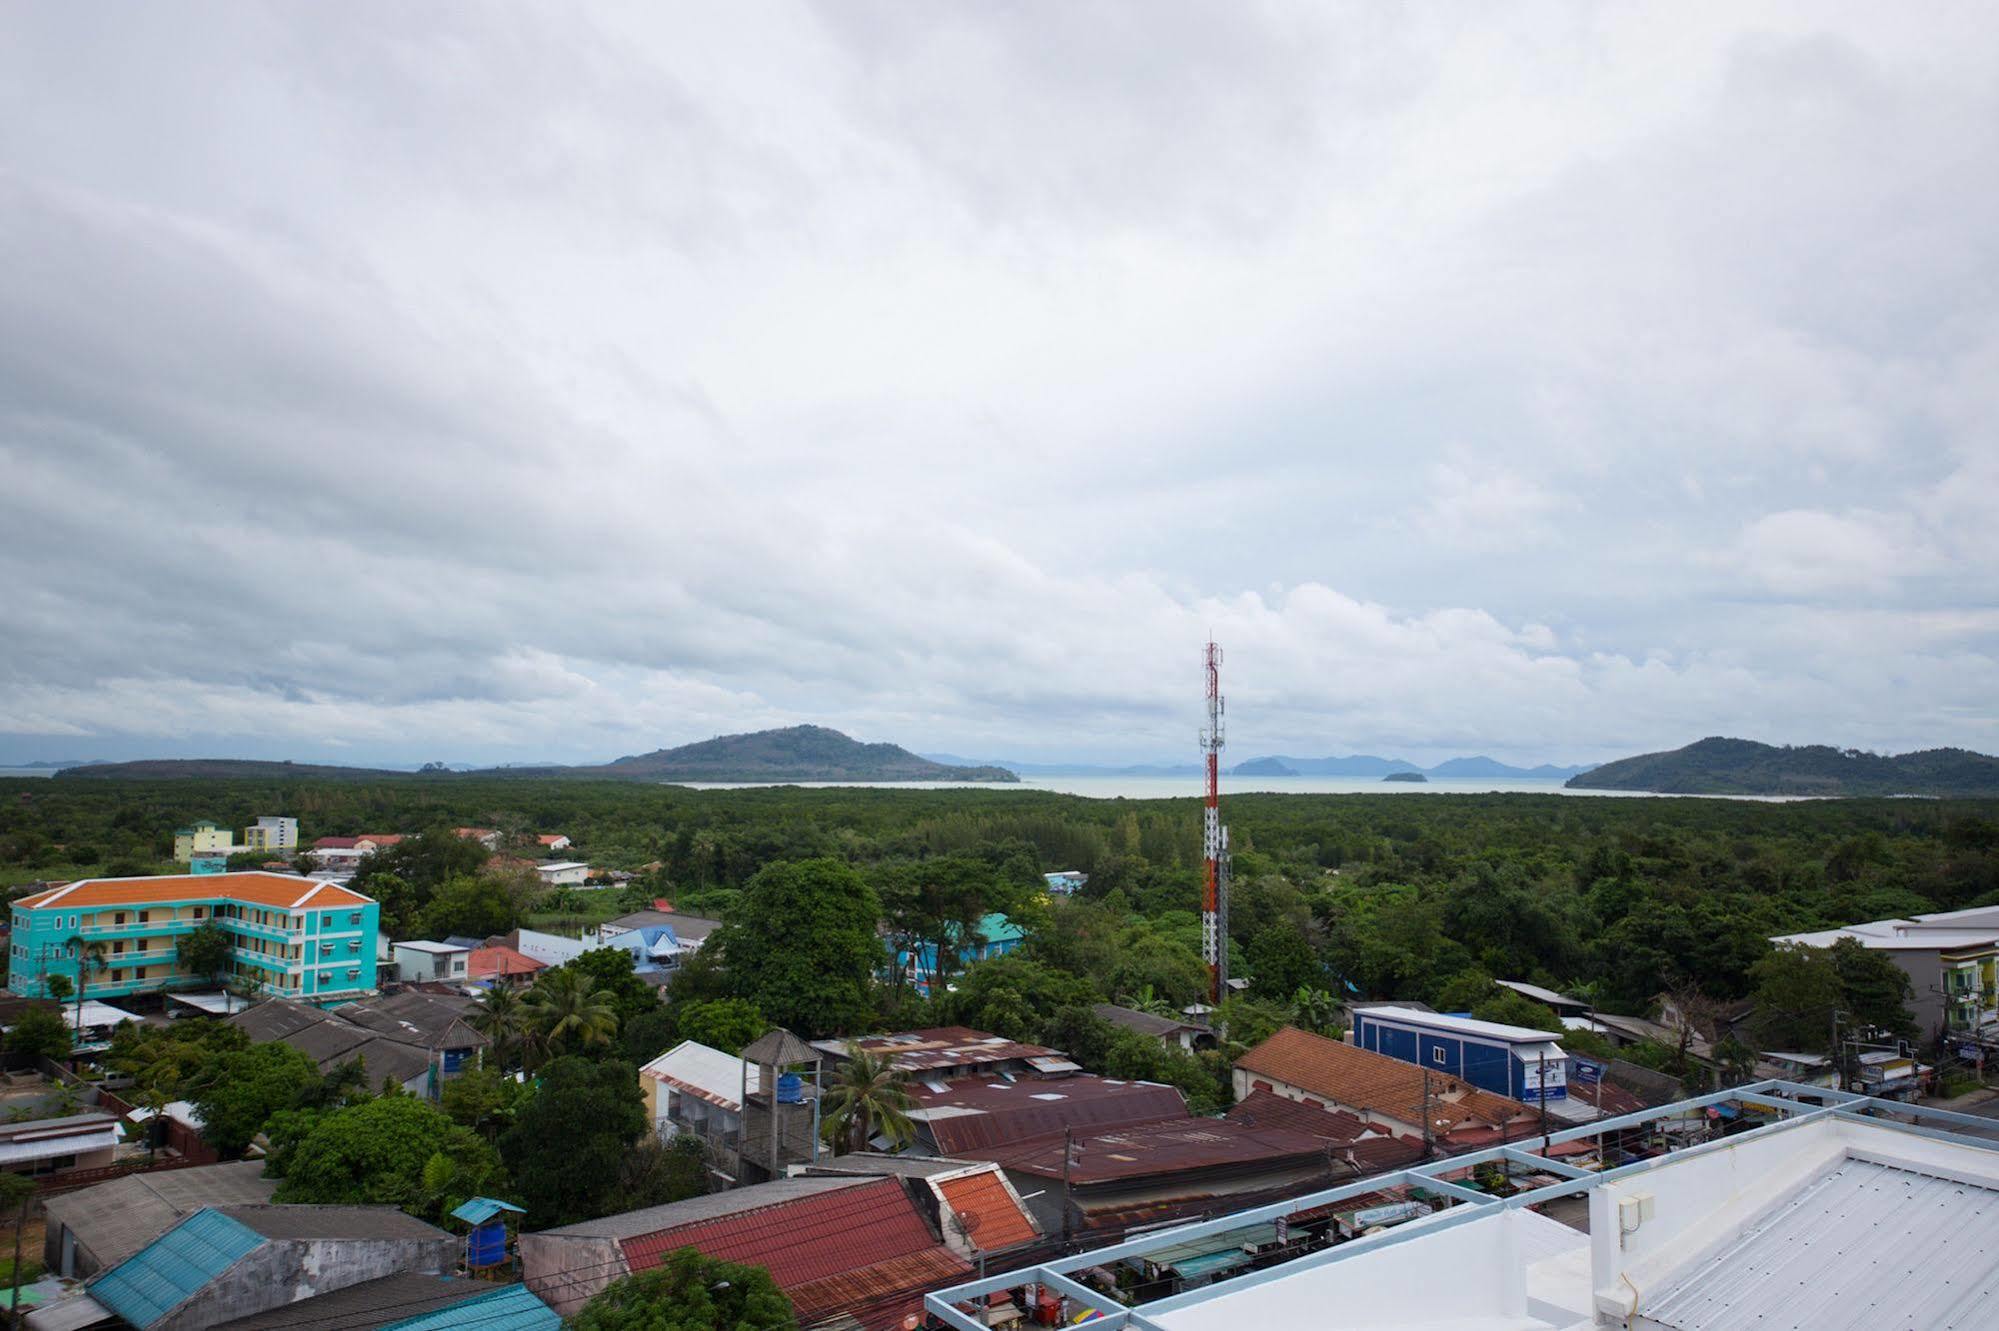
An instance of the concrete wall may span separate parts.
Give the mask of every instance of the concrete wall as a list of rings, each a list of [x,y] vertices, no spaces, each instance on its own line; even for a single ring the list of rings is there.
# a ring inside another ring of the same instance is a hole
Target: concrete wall
[[[571,1318],[589,1299],[617,1279],[630,1273],[620,1246],[614,1239],[585,1236],[521,1233],[518,1242],[524,1281],[530,1290],[563,1318]]]
[[[305,1298],[326,1294],[369,1280],[402,1273],[447,1274],[456,1268],[461,1241],[446,1235],[435,1239],[269,1240],[178,1307],[149,1331],[202,1331],[220,1323],[285,1306]]]

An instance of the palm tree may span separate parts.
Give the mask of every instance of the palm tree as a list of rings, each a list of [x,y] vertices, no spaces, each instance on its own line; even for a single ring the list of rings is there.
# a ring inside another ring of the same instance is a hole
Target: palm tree
[[[1134,993],[1119,996],[1118,1001],[1121,1005],[1139,1011],[1159,1016],[1174,1017],[1178,1014],[1167,1000],[1157,993],[1153,984],[1147,981]]]
[[[557,968],[528,990],[523,1000],[538,1035],[549,1048],[573,1042],[582,1046],[608,1044],[619,1028],[614,996],[608,989],[591,990],[589,977],[569,968]]]
[[[856,1050],[825,1094],[821,1107],[825,1116],[825,1136],[836,1146],[844,1140],[849,1150],[863,1150],[877,1131],[886,1135],[897,1148],[914,1138],[915,1128],[908,1114],[914,1103],[905,1086],[906,1074],[894,1068],[891,1056]]]
[[[520,994],[509,988],[497,986],[486,992],[481,1010],[471,1018],[471,1024],[490,1040],[494,1060],[504,1071],[515,1048],[533,1034],[533,1014],[527,1009]]]
[[[68,939],[69,951],[77,960],[75,1023],[77,1038],[81,1039],[81,1012],[90,976],[110,970],[107,945],[102,940],[85,942],[80,935]]]

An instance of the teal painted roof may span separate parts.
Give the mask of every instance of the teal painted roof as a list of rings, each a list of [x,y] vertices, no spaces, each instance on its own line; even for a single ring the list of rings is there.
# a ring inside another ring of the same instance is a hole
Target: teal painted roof
[[[503,1212],[526,1214],[523,1208],[493,1198],[475,1197],[464,1203],[450,1213],[452,1217],[476,1226]]]
[[[561,1319],[521,1283],[498,1288],[494,1292],[409,1318],[383,1325],[381,1331],[493,1331],[560,1331]]]
[[[1003,914],[991,913],[984,916],[979,927],[979,933],[989,944],[1024,939],[1026,935],[1024,927],[1012,921]]]
[[[143,1331],[263,1243],[264,1238],[237,1221],[211,1208],[200,1209],[121,1263],[96,1278],[88,1288],[93,1299]]]

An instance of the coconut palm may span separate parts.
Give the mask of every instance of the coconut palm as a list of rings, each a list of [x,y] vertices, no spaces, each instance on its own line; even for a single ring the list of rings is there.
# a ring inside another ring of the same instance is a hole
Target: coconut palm
[[[471,1024],[491,1041],[492,1058],[502,1069],[506,1068],[517,1050],[524,1052],[523,1047],[535,1032],[535,1014],[529,1011],[520,994],[509,988],[497,986],[487,991],[480,1011],[471,1018]]]
[[[550,1049],[568,1045],[590,1046],[607,1044],[617,1033],[618,1025],[614,994],[605,989],[591,990],[588,976],[574,970],[560,967],[546,975],[526,992],[523,1001],[539,1039]]]
[[[908,1114],[914,1103],[906,1087],[906,1074],[894,1068],[891,1056],[858,1049],[841,1069],[822,1100],[826,1136],[836,1147],[844,1141],[848,1150],[862,1150],[877,1132],[887,1136],[893,1146],[900,1147],[914,1138],[915,1128]]]
[[[75,1024],[79,1040],[81,1035],[81,1013],[90,977],[108,971],[110,967],[108,945],[101,940],[85,942],[79,934],[68,939],[69,951],[77,960]]]
[[[1173,1017],[1178,1015],[1170,1002],[1157,993],[1153,984],[1148,981],[1132,993],[1120,995],[1117,1001],[1123,1006],[1153,1015]]]

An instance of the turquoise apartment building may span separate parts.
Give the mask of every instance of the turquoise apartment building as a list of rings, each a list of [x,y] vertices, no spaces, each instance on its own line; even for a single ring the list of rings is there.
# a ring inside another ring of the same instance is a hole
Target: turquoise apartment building
[[[318,1005],[346,1001],[375,991],[380,908],[375,901],[342,886],[274,872],[228,872],[216,874],[81,880],[12,902],[7,988],[21,996],[46,997],[49,976],[66,976],[77,994],[100,999],[210,987],[232,977],[250,977],[268,993]],[[217,980],[190,972],[178,959],[178,940],[209,920],[226,930],[233,943],[231,970]]]

